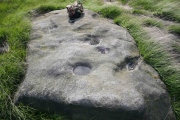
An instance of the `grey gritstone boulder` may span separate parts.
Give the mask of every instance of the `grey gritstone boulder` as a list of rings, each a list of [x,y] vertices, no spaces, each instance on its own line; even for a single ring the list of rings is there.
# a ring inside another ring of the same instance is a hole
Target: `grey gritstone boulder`
[[[144,63],[139,54],[139,52],[133,39],[127,31],[121,27],[113,24],[106,19],[100,18],[97,14],[85,9],[85,15],[73,23],[68,22],[67,10],[57,10],[38,17],[32,22],[32,27],[31,40],[28,45],[29,47],[27,61],[28,66],[26,76],[15,96],[15,104],[22,103],[41,110],[48,110],[53,112],[64,113],[68,114],[72,119],[83,120],[165,120],[175,120],[174,115],[171,109],[170,100],[169,96],[164,85],[159,78],[155,70],[148,65]]]

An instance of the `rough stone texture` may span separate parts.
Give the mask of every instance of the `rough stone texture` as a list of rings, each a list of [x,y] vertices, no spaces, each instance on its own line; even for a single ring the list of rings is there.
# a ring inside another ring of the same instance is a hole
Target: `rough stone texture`
[[[27,60],[28,66],[27,73],[25,79],[21,85],[15,97],[16,104],[21,102],[27,105],[40,109],[66,113],[73,119],[82,120],[162,120],[173,120],[175,119],[171,108],[169,96],[164,85],[159,78],[157,73],[151,67],[144,63],[140,56],[137,48],[133,39],[126,30],[103,19],[93,12],[86,10],[84,16],[76,21],[73,25],[68,22],[68,16],[66,10],[58,10],[46,14],[35,19],[32,24],[33,27]]]

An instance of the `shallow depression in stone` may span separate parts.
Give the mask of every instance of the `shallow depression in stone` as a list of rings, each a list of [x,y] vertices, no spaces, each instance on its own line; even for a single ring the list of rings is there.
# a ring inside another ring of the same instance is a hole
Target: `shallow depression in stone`
[[[74,68],[73,70],[74,74],[79,75],[86,75],[90,73],[91,69],[89,66],[81,65],[79,65],[75,67]]]
[[[96,45],[100,43],[100,40],[96,39],[94,39],[90,41],[90,45]]]
[[[110,49],[111,48],[106,48],[101,46],[96,48],[98,51],[99,52],[103,54],[105,54],[109,53]]]

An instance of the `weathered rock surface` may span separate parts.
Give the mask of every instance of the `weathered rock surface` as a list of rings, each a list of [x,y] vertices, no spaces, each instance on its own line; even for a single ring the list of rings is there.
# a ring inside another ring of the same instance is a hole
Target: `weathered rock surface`
[[[27,60],[28,66],[27,73],[25,79],[21,85],[15,97],[15,101],[17,104],[21,102],[27,105],[40,109],[66,113],[74,119],[83,120],[163,120],[173,120],[175,119],[171,109],[169,96],[164,85],[160,80],[157,73],[150,66],[146,65],[140,57],[138,50],[133,39],[126,30],[109,22],[105,19],[99,18],[98,15],[90,11],[86,10],[84,16],[73,24],[69,24],[66,10],[58,10],[46,14],[35,19],[32,25],[33,27]]]

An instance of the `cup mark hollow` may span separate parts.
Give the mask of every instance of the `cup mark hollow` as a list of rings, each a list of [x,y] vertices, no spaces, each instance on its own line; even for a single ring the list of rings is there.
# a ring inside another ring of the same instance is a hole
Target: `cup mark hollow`
[[[102,47],[104,46],[100,46],[95,48],[99,51],[97,52],[99,52],[103,54],[105,54],[109,53],[110,49],[111,48]]]
[[[89,64],[85,63],[78,63],[78,65],[77,63],[73,69],[73,73],[76,75],[84,76],[85,75],[89,74],[91,71],[91,66]]]
[[[134,70],[136,66],[136,64],[134,63],[128,63],[127,66],[126,66],[128,71]]]

